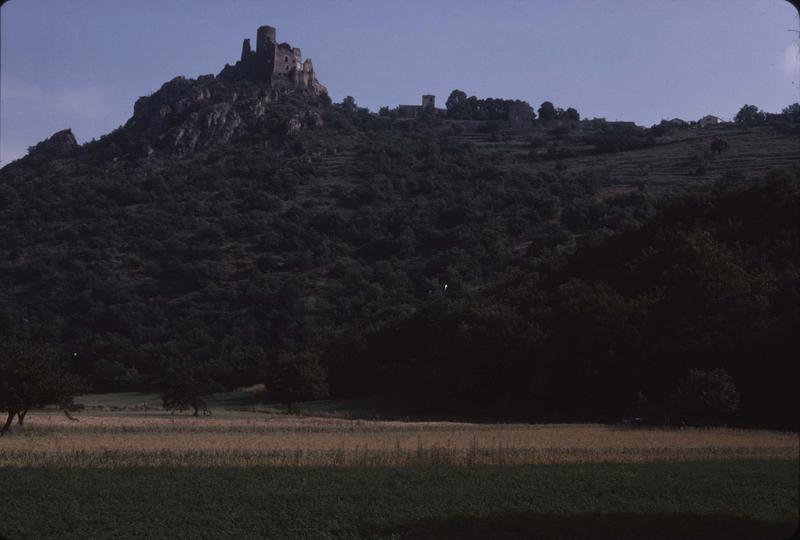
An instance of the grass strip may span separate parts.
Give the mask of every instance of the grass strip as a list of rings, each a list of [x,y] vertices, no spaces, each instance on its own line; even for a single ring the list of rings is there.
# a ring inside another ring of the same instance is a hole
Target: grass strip
[[[798,461],[759,461],[755,460],[632,464],[578,464],[543,466],[436,466],[393,468],[198,468],[174,467],[114,468],[0,468],[0,536],[11,539],[86,538],[273,538],[277,539],[520,538],[787,538],[798,526]]]

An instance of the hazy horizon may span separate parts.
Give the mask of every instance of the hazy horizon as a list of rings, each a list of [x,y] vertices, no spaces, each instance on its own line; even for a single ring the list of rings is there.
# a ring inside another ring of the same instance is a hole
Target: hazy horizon
[[[800,63],[798,59],[797,12],[786,0],[725,0],[637,2],[633,0],[541,2],[504,1],[491,3],[469,0],[452,6],[413,1],[402,4],[356,0],[334,4],[303,0],[291,4],[237,0],[223,4],[207,1],[176,0],[168,4],[89,0],[77,3],[11,0],[1,8],[0,165],[25,155],[26,149],[61,129],[72,128],[80,143],[101,136],[127,121],[137,97],[149,94],[174,77],[218,73],[226,63],[236,63],[244,37],[254,39],[257,26],[267,24],[277,27],[279,41],[287,41],[313,60],[319,77],[335,102],[351,94],[358,104],[377,112],[378,107],[418,102],[422,93],[434,93],[440,107],[454,88],[476,96],[524,99],[536,107],[546,99],[562,107],[576,107],[582,116],[626,120],[649,126],[663,118],[695,119],[710,113],[729,120],[745,102],[774,113],[798,100]]]

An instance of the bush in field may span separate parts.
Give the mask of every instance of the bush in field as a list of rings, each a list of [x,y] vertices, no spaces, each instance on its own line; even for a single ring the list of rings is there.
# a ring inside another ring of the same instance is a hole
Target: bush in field
[[[286,404],[288,413],[292,414],[293,404],[298,402],[324,398],[328,395],[328,387],[326,371],[316,358],[309,354],[293,354],[284,356],[273,363],[270,367],[265,386],[268,397],[275,401]]]
[[[185,363],[169,370],[162,380],[162,399],[163,407],[172,412],[192,409],[195,417],[201,412],[205,415],[211,414],[207,406],[208,396],[222,389],[216,381],[208,367],[203,365],[190,365]]]
[[[715,138],[711,143],[710,147],[712,154],[720,154],[728,150],[730,147],[729,143],[723,139]]]
[[[54,349],[42,343],[30,343],[22,341],[9,341],[0,345],[0,412],[7,412],[7,418],[0,431],[0,435],[10,430],[14,417],[21,426],[27,413],[31,409],[51,405],[59,405],[68,417],[74,396],[80,392],[81,386],[77,378],[64,369]]]
[[[732,378],[722,367],[709,371],[691,369],[686,377],[680,381],[670,400],[674,410],[687,419],[703,421],[713,421],[729,415],[737,411],[739,406],[739,394]]]

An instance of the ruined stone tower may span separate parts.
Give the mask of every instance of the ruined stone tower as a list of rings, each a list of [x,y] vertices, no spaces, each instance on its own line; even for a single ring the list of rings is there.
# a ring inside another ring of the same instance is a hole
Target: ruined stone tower
[[[266,26],[260,26],[257,30],[257,41],[256,52],[266,52],[277,43],[276,38],[276,29],[273,27],[264,25]]]
[[[278,43],[276,28],[269,26],[262,26],[257,29],[256,48],[253,52],[249,39],[244,39],[240,59],[235,66],[227,66],[219,75],[224,78],[235,79],[245,79],[261,83],[268,83],[275,89],[279,91],[300,90],[309,92],[315,95],[327,93],[327,89],[317,81],[311,58],[303,61],[301,50],[286,43]]]

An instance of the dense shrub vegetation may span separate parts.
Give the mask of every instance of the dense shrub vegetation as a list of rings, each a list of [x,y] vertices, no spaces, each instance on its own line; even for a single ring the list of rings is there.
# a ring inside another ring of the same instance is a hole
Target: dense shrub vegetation
[[[798,259],[798,182],[791,174],[775,173],[764,184],[728,186],[719,184],[674,200],[643,226],[588,243],[567,257],[553,252],[530,261],[531,268],[488,290],[429,301],[407,319],[390,324],[357,342],[351,337],[347,356],[357,363],[377,362],[388,391],[415,392],[435,406],[499,414],[557,418],[618,415],[623,412],[661,418],[670,416],[697,421],[728,419],[738,410],[741,391],[741,419],[796,426],[798,412],[791,405],[797,397]],[[372,387],[375,369],[354,368],[349,377],[365,376],[363,386]],[[334,349],[333,359],[346,356]]]

